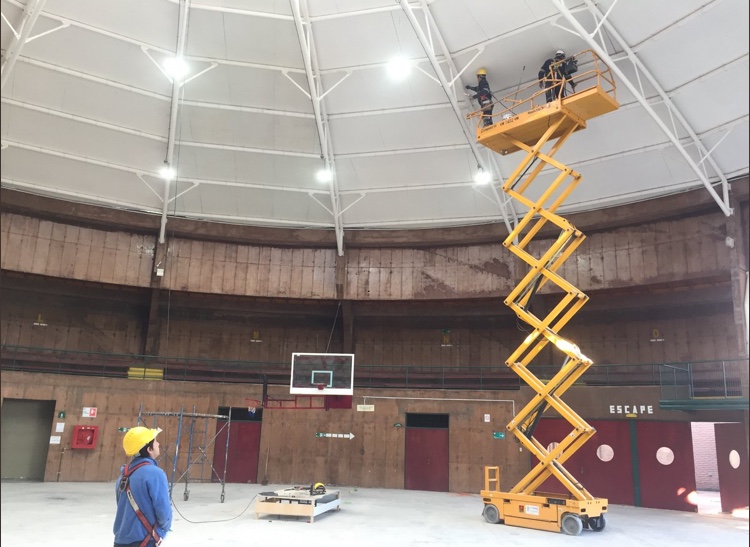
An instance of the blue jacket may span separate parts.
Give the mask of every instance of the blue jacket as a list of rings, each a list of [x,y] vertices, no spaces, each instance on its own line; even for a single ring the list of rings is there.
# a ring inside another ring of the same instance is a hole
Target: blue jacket
[[[172,517],[172,511],[167,479],[165,472],[159,468],[155,460],[136,456],[130,464],[131,469],[140,463],[145,461],[150,463],[139,468],[130,475],[130,489],[137,504],[143,514],[150,523],[156,523],[156,530],[160,537],[164,538],[171,527]],[[124,544],[142,541],[149,532],[143,525],[136,515],[125,492],[119,493],[119,487],[125,466],[122,466],[118,481],[115,486],[116,490],[117,511],[113,529],[115,537],[114,542]]]

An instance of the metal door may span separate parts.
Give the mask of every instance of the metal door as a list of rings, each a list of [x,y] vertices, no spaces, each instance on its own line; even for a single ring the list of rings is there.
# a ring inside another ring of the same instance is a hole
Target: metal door
[[[716,445],[716,449],[722,512],[731,512],[736,509],[748,507],[750,499],[747,445],[746,441],[747,429],[742,423],[714,423]]]
[[[0,444],[2,452],[0,458],[2,479],[14,479],[34,481],[43,481],[44,479],[55,408],[55,401],[5,398],[2,405],[1,434]]]
[[[257,477],[259,457],[261,422],[237,421],[232,421],[230,425],[228,453],[226,455],[226,483],[257,483]],[[216,437],[214,453],[214,468],[218,477],[213,474],[212,482],[219,482],[224,473],[227,430],[224,426],[226,422],[221,420],[216,423],[221,430]]]
[[[631,458],[631,449],[628,422],[593,420],[588,422],[598,432],[564,463],[564,467],[594,496],[607,499],[610,504],[635,505]],[[546,448],[550,448],[551,443],[561,441],[573,428],[565,419],[541,419],[534,433],[534,437]],[[569,493],[554,476],[545,482],[537,489],[542,492],[561,493]],[[534,457],[532,465],[538,464]]]
[[[422,490],[444,492],[449,491],[449,465],[448,460],[449,438],[449,430],[444,428],[433,428],[407,427],[405,439],[405,474],[404,481],[406,490]]]
[[[634,422],[637,442],[637,452],[641,506],[651,508],[697,512],[697,505],[688,501],[688,495],[695,491],[696,487],[691,425],[690,422],[645,422]]]

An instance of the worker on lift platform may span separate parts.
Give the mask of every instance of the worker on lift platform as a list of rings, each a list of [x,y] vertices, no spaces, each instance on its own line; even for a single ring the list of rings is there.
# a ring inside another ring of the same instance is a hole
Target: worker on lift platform
[[[486,69],[480,68],[477,72],[477,86],[466,85],[465,88],[475,92],[475,95],[471,96],[471,98],[478,101],[483,112],[482,117],[482,123],[483,127],[487,127],[493,124],[492,117],[493,106],[491,89],[487,80],[487,74]]]

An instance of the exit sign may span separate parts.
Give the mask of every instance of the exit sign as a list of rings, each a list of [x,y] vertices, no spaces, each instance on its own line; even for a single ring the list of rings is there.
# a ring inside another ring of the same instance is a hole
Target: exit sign
[[[505,432],[493,432],[493,438],[496,439],[504,439],[505,437]]]

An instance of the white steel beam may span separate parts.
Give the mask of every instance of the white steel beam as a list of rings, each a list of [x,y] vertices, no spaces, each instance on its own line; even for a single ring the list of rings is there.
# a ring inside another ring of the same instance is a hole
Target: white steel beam
[[[690,136],[701,155],[707,157],[707,161],[716,172],[716,176],[721,182],[724,196],[720,196],[713,187],[706,174],[687,151],[673,131],[661,118],[649,103],[642,91],[631,82],[606,51],[595,41],[593,33],[589,33],[574,16],[565,4],[564,0],[549,0],[566,19],[576,32],[596,53],[628,89],[668,138],[709,192],[726,216],[730,216],[734,211],[729,207],[728,190],[728,183],[725,176],[708,153],[705,147],[676,108],[669,97],[608,20],[604,19],[602,14],[590,0],[584,0],[594,16],[596,20],[603,19],[603,25],[613,38],[617,39],[627,56],[636,69],[637,74],[641,73],[648,79],[667,106],[672,119],[677,118]]]
[[[13,32],[13,38],[9,46],[6,51],[6,60],[3,64],[0,70],[0,90],[4,87],[24,46],[29,40],[30,34],[44,6],[46,0],[28,0],[25,9],[19,33]]]
[[[329,193],[337,245],[338,255],[343,257],[343,220],[341,216],[340,197],[338,191],[337,176],[328,120],[324,101],[322,97],[322,85],[311,25],[307,11],[306,0],[302,0],[302,7],[299,0],[290,0],[296,28],[304,62],[310,96],[315,117],[317,130],[321,148],[321,157],[324,161],[325,167],[331,174]]]
[[[179,93],[182,83],[179,78],[174,77],[172,83],[172,90],[171,107],[169,129],[165,162],[166,167],[176,173],[174,162],[174,156],[175,140],[179,99]],[[179,6],[178,32],[176,53],[176,57],[179,59],[183,57],[185,46],[187,30],[187,25],[190,0],[181,0]],[[171,183],[170,177],[165,177],[164,184],[164,192],[162,214],[159,238],[159,243],[164,245],[169,201],[169,194]]]
[[[430,40],[425,34],[415,16],[411,5],[406,0],[397,0],[402,8],[425,52],[433,68],[457,118],[478,166],[484,171],[491,172],[480,153],[475,134],[469,126],[464,114],[458,105],[455,90],[444,74],[433,48]],[[423,2],[422,8],[428,18],[427,23],[428,29],[432,23],[435,36],[439,43],[453,73],[458,73],[439,29],[432,18],[427,4]],[[491,188],[502,218],[509,232],[513,229],[504,203],[498,194],[495,184],[491,182]],[[494,173],[500,178],[499,169],[493,158]],[[451,80],[456,80],[452,76]]]

